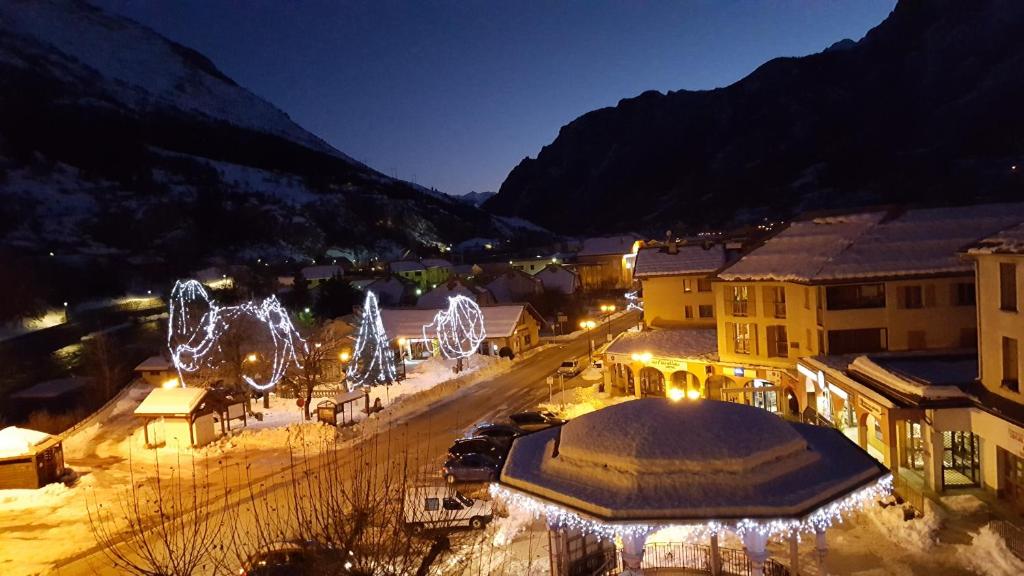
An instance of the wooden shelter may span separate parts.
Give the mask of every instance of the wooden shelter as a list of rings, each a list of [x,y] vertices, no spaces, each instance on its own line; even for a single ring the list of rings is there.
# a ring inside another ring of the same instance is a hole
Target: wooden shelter
[[[11,426],[0,430],[0,489],[34,489],[59,481],[64,472],[64,464],[61,438],[38,431]]]
[[[152,390],[134,412],[144,420],[144,437],[146,447],[157,447],[170,442],[182,445],[187,441],[187,446],[198,447],[206,444],[214,439],[214,409],[204,402],[208,390],[200,388],[160,388]]]

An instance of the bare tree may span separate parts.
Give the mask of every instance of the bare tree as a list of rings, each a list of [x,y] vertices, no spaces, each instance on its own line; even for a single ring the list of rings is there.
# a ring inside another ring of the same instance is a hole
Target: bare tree
[[[219,563],[223,550],[217,546],[217,535],[228,529],[229,492],[225,481],[214,482],[207,466],[197,467],[194,457],[189,458],[188,466],[183,468],[180,456],[175,467],[161,469],[158,458],[150,477],[139,477],[131,465],[130,484],[114,502],[87,501],[90,524],[95,537],[107,557],[119,571],[139,576],[190,576],[203,573]]]
[[[296,391],[297,396],[304,399],[303,409],[305,419],[310,421],[311,415],[310,408],[314,391],[317,386],[336,379],[339,383],[343,378],[341,354],[348,353],[348,339],[344,337],[333,323],[316,326],[307,337],[307,346],[296,351],[300,366],[292,368],[286,376],[285,384]]]
[[[116,393],[117,389],[127,375],[126,366],[115,348],[114,339],[106,333],[95,333],[88,338],[84,346],[84,358],[87,370],[94,380],[95,390],[99,401],[103,402],[110,398]]]

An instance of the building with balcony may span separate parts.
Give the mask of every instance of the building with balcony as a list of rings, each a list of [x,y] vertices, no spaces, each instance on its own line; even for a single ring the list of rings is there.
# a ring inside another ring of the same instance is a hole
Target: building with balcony
[[[649,327],[714,327],[716,323],[712,281],[714,274],[726,264],[726,254],[723,244],[681,244],[669,242],[662,246],[639,249],[636,255],[632,278],[640,283],[644,312],[644,324]]]

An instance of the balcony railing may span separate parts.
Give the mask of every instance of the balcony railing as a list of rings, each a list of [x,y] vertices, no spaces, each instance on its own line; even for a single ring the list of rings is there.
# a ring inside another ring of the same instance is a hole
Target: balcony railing
[[[744,317],[748,315],[748,300],[732,300],[732,315],[735,316],[744,316]]]

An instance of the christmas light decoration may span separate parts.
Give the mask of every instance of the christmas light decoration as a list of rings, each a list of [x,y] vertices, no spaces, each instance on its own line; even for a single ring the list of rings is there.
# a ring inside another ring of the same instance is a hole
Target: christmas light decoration
[[[379,385],[389,385],[397,381],[397,375],[394,356],[381,319],[378,301],[374,292],[368,290],[364,303],[362,317],[357,335],[355,346],[347,372],[347,377],[354,386]]]
[[[466,358],[475,352],[486,336],[483,313],[475,301],[463,295],[448,297],[448,309],[439,311],[435,316],[432,323],[423,326],[423,336],[426,341],[430,339],[429,332],[433,332],[445,357],[449,359]]]
[[[637,289],[632,291],[628,291],[623,295],[627,301],[627,310],[635,310],[643,312],[643,307]]]
[[[233,322],[254,321],[266,327],[267,340],[270,344],[267,355],[270,369],[269,376],[259,381],[247,374],[242,374],[242,380],[251,387],[258,390],[267,390],[277,385],[290,364],[301,368],[295,347],[307,345],[292,324],[287,311],[273,295],[258,303],[250,301],[236,306],[221,307],[210,298],[202,284],[196,280],[176,281],[169,298],[168,343],[172,361],[179,374],[181,385],[185,386],[185,374],[195,372],[213,360],[212,354],[221,350],[220,341],[230,330]],[[204,311],[199,318],[195,318],[196,306]]]
[[[888,474],[873,483],[821,507],[802,518],[720,520],[710,519],[703,523],[681,524],[629,523],[609,523],[589,517],[496,483],[491,484],[489,490],[492,497],[503,500],[508,505],[517,507],[532,513],[534,517],[545,517],[549,525],[553,527],[577,530],[606,538],[621,537],[625,535],[645,535],[667,528],[677,529],[692,535],[693,539],[704,538],[726,531],[732,532],[741,537],[748,532],[754,531],[767,538],[812,533],[824,531],[843,520],[845,516],[862,509],[892,492],[892,474]]]

